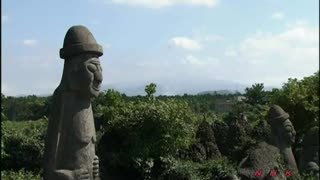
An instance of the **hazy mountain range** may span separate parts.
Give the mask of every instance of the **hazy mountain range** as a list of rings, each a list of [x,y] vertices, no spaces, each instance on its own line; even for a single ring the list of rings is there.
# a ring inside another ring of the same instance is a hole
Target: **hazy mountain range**
[[[157,86],[156,91],[156,95],[172,95],[195,94],[200,94],[213,93],[215,90],[219,94],[233,94],[237,92],[244,93],[245,87],[251,87],[251,85],[241,84],[232,82],[224,81],[213,81],[209,82],[199,81],[189,81],[191,82],[181,81],[177,82],[171,81],[164,82],[154,82]],[[144,90],[146,85],[150,83],[150,82],[141,83],[126,83],[110,84],[106,84],[102,85],[102,90],[110,89],[114,89],[124,93],[129,96],[142,95],[146,94]],[[265,90],[269,90],[273,87],[265,87]]]
[[[157,81],[151,81],[157,85],[155,95],[180,95],[187,94],[191,95],[202,94],[214,94],[215,91],[218,94],[233,94],[237,92],[244,93],[245,88],[253,86],[251,85],[243,84],[227,81],[214,80],[214,81],[199,80],[199,81],[194,80],[186,81],[188,80],[183,81],[179,80],[180,81],[170,80]],[[109,89],[114,89],[129,96],[145,95],[145,86],[152,82],[143,81],[139,82],[130,82],[108,83],[104,83],[102,86],[102,91]],[[53,88],[52,92],[41,94],[35,94],[38,96],[51,96],[54,90]],[[265,87],[265,90],[270,90],[274,87]],[[20,94],[19,96],[26,96],[32,94]]]

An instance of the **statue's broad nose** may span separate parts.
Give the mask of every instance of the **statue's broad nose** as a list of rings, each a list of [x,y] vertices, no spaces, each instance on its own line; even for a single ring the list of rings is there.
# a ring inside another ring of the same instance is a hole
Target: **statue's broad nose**
[[[94,75],[95,75],[94,79],[95,77],[95,81],[97,81],[99,83],[101,83],[103,79],[102,72],[101,71],[97,71],[97,73],[96,71]]]

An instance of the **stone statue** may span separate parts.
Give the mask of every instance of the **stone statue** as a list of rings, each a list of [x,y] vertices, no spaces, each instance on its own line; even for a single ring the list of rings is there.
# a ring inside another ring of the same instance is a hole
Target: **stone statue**
[[[53,95],[53,101],[45,145],[44,166],[44,180],[99,180],[99,162],[98,158],[95,154],[95,149],[96,135],[91,104],[91,98],[98,96],[102,79],[102,70],[100,64],[99,57],[103,55],[102,46],[96,43],[95,39],[89,30],[83,26],[73,26],[67,32],[64,41],[63,47],[60,51],[60,58],[65,59],[62,78],[60,83]]]
[[[289,114],[284,111],[281,107],[277,105],[273,105],[270,109],[268,113],[268,122],[271,127],[271,138],[270,142],[263,142],[258,144],[257,148],[250,152],[248,156],[242,160],[239,166],[239,174],[242,179],[285,179],[284,172],[278,172],[278,175],[271,177],[269,172],[272,170],[281,170],[281,163],[285,166],[283,170],[291,170],[293,174],[298,172],[298,171],[295,159],[291,148],[291,144],[295,142],[295,137],[296,133],[292,124],[289,118]],[[262,170],[263,175],[259,178],[255,177],[255,170]],[[280,160],[283,159],[283,162]]]
[[[303,140],[302,149],[302,154],[300,162],[301,162],[300,167],[301,171],[307,173],[312,173],[319,178],[319,127],[314,127],[307,132]]]
[[[268,113],[268,117],[269,123],[271,126],[271,143],[275,146],[279,148],[282,156],[283,156],[285,162],[286,168],[292,169],[293,170],[297,172],[298,170],[295,158],[293,154],[291,146],[295,141],[296,132],[290,120],[289,119],[289,114],[284,111],[281,107],[277,105],[273,105],[270,109]]]
[[[204,119],[200,124],[197,131],[196,136],[196,141],[191,147],[191,158],[195,161],[201,162],[205,160],[214,159],[221,156],[221,154],[216,143],[214,133],[208,122]]]
[[[281,179],[285,179],[285,177],[284,177],[279,174],[275,177],[269,177],[269,174],[270,170],[278,170],[280,169],[279,162],[280,157],[280,153],[279,149],[265,142],[260,142],[255,149],[251,151],[247,157],[246,157],[240,162],[239,167],[238,174],[241,179],[241,180],[262,179],[272,179],[274,180],[278,178]],[[257,172],[261,171],[261,175],[257,176],[256,172]]]

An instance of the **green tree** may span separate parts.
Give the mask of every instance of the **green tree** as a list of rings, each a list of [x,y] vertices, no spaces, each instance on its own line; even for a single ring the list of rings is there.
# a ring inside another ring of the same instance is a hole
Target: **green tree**
[[[280,89],[273,89],[270,93],[269,97],[270,101],[270,104],[277,104],[281,106],[284,110],[288,112],[290,116],[290,120],[292,121],[297,133],[299,139],[302,135],[312,127],[319,124],[319,71],[318,71],[310,76],[306,77],[301,80],[294,78],[289,78],[288,82],[284,83],[283,87]]]
[[[147,93],[147,97],[152,97],[153,95],[156,91],[156,84],[155,83],[151,83],[147,85],[146,84],[145,91]]]
[[[261,104],[265,104],[266,102],[266,94],[264,90],[264,84],[262,83],[257,83],[253,85],[251,86],[253,87],[247,88],[245,90],[245,95],[247,99],[246,102],[252,105]]]

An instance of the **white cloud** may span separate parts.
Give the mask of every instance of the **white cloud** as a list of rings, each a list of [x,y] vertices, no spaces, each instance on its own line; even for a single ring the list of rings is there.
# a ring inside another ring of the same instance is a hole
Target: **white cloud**
[[[170,41],[169,39],[169,44],[173,46],[179,47],[187,50],[199,50],[201,49],[201,45],[196,41],[187,37],[174,37],[173,39],[172,37]]]
[[[23,44],[28,47],[35,47],[33,46],[37,45],[38,41],[34,39],[25,39],[27,40],[23,40]]]
[[[230,57],[234,57],[238,55],[238,52],[234,50],[230,49],[227,49],[224,54],[226,56]]]
[[[192,39],[197,42],[202,44],[211,43],[215,43],[219,41],[223,41],[224,39],[224,37],[220,35],[214,34],[209,34],[201,33],[203,34],[196,33],[195,34]]]
[[[209,42],[210,40],[210,42],[213,41],[220,41],[224,39],[224,37],[219,35],[213,34],[209,34],[211,35],[206,35],[200,40]]]
[[[305,60],[307,56],[312,59],[319,55],[317,50],[319,41],[319,27],[300,26],[288,28],[282,32],[277,34],[265,33],[258,33],[252,36],[245,39],[240,45],[239,52],[244,56],[256,59],[262,59],[262,60],[270,58],[271,55],[277,57],[277,60],[281,56],[284,60],[293,62],[293,58],[298,61]]]
[[[190,5],[194,5],[211,7],[215,6],[218,2],[218,0],[112,0],[112,3],[119,4],[121,4],[133,6],[140,6],[148,8],[161,8],[176,5],[181,4]]]
[[[191,29],[193,39],[197,41],[202,43],[213,42],[221,41],[225,39],[221,34],[218,34],[211,31],[213,30],[206,28],[208,27],[202,26],[203,27],[199,26],[201,27],[192,28],[192,31]]]
[[[296,26],[298,27],[293,27],[282,33],[278,35],[279,40],[281,40],[291,42],[311,43],[318,43],[319,41],[319,28],[315,27],[301,26]]]
[[[285,16],[283,12],[274,12],[271,17],[272,17],[272,19],[280,20],[284,19]]]
[[[282,31],[277,33],[263,32],[257,33],[248,37],[241,41],[238,47],[234,49],[237,54],[234,58],[239,66],[239,70],[246,69],[244,72],[238,74],[237,78],[243,82],[250,83],[259,82],[271,83],[268,85],[278,85],[287,81],[287,78],[292,77],[301,78],[310,75],[318,70],[319,64],[319,27],[299,24],[295,26],[288,26]]]
[[[217,64],[219,61],[219,59],[211,57],[207,57],[203,59],[199,59],[199,58],[192,55],[187,55],[183,60],[182,58],[182,63],[186,65],[208,65]]]
[[[189,55],[185,57],[182,61],[184,64],[199,65],[203,65],[204,63],[204,62],[192,55]]]
[[[286,23],[285,26],[288,28],[303,27],[307,26],[309,25],[309,21],[305,19],[300,19],[298,20],[297,20],[293,22]]]
[[[5,23],[10,21],[10,20],[9,16],[5,15],[2,15],[1,18],[2,23]]]

